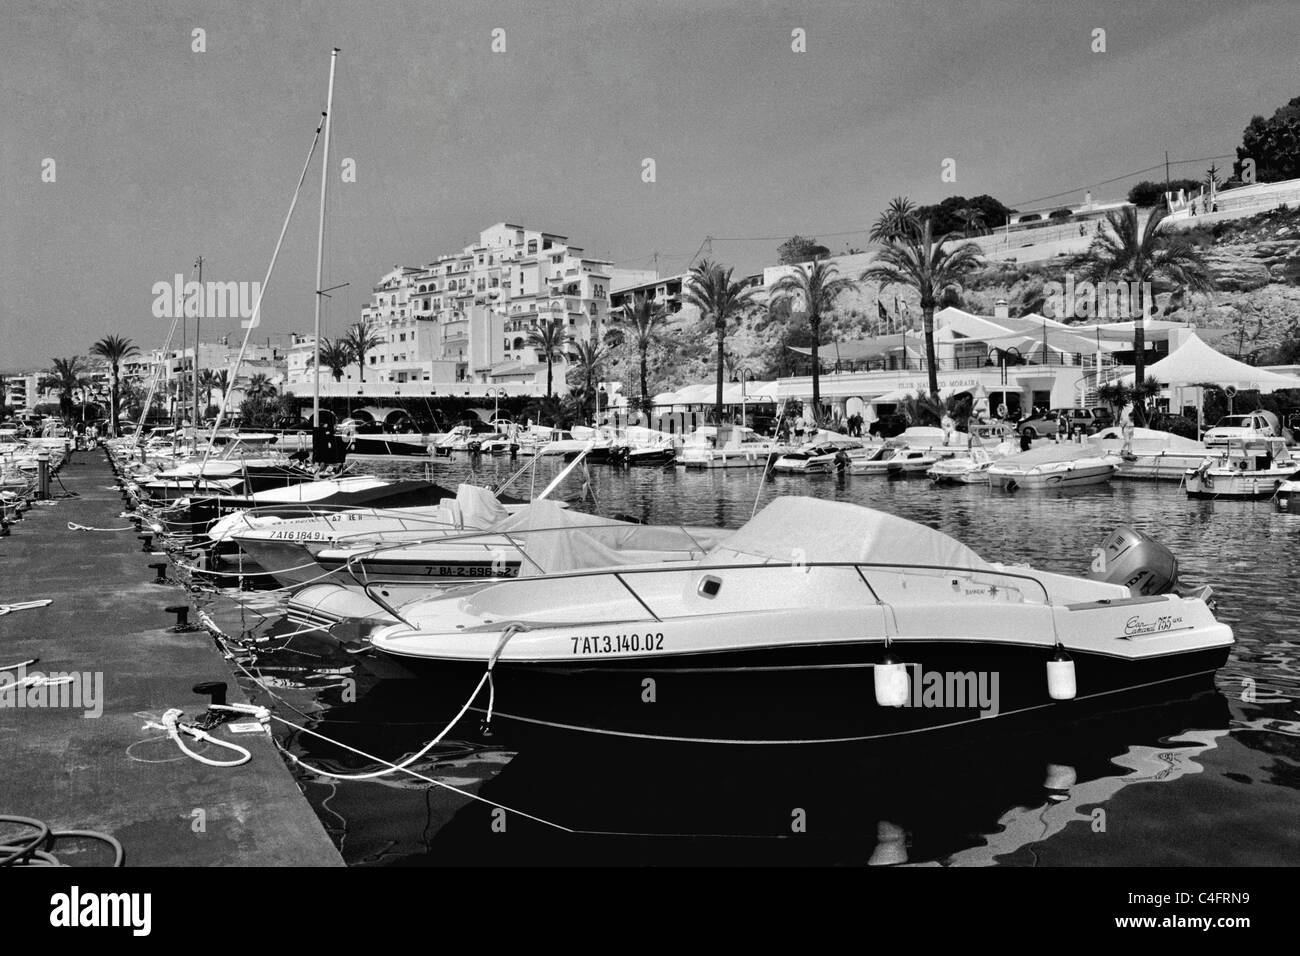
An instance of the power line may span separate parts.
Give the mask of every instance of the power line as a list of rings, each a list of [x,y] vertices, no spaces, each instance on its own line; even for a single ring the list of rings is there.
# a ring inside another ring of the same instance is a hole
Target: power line
[[[692,263],[711,241],[728,242],[784,241],[796,235],[818,238],[836,238],[870,234],[869,228],[824,232],[816,230],[804,230],[781,235],[743,236],[717,236],[707,235],[699,248],[688,258]],[[1131,171],[1104,180],[1085,183],[1048,195],[1017,201],[1010,204],[1011,208],[1023,207],[1069,195],[1094,187],[1107,185],[1164,168],[1164,161],[1154,165]],[[1220,155],[1194,158],[1170,160],[1172,166],[1215,161],[1221,159],[1236,159],[1235,154]],[[654,255],[654,251],[637,256],[615,260],[614,265],[645,260]],[[659,253],[660,260],[687,258],[686,254],[671,254]]]
[[[1129,172],[1106,180],[1084,184],[1053,194],[1015,202],[1010,205],[1013,207],[1020,207],[1076,193],[1080,190],[1096,186],[1108,185],[1134,176],[1164,168],[1166,163],[1162,162],[1145,168]],[[1223,155],[1199,158],[1176,160],[1170,160],[1168,165],[1177,165],[1203,162],[1236,157],[1229,155]]]

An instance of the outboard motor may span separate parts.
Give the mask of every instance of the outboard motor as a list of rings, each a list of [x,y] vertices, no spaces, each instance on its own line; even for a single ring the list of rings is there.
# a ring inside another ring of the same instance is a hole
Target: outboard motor
[[[1123,524],[1108,535],[1094,554],[1094,559],[1087,576],[1092,579],[1128,586],[1135,597],[1173,592],[1177,585],[1178,567],[1176,557],[1163,545],[1150,536]]]

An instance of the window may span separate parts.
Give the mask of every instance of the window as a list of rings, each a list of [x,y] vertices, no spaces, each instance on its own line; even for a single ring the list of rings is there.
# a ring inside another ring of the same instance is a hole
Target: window
[[[369,357],[369,364],[374,365],[376,364],[377,358],[374,354]]]
[[[399,337],[399,341],[404,342],[406,341],[406,333],[401,333]]]
[[[527,250],[530,255],[537,253],[537,245],[538,245],[536,240],[532,240],[528,242]]]

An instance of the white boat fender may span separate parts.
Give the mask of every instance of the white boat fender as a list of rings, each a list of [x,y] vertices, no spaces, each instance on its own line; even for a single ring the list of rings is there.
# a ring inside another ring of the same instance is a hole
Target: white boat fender
[[[909,692],[909,684],[906,665],[898,660],[890,651],[886,650],[879,663],[874,666],[874,686],[876,702],[879,706],[890,707],[902,707],[907,703]]]
[[[1077,782],[1077,772],[1073,766],[1067,765],[1048,764],[1043,786],[1048,793],[1048,798],[1054,802],[1061,802],[1068,799],[1068,792]]]
[[[1047,679],[1049,695],[1053,700],[1073,700],[1077,694],[1077,688],[1074,662],[1062,646],[1057,645],[1055,652],[1047,663]]]

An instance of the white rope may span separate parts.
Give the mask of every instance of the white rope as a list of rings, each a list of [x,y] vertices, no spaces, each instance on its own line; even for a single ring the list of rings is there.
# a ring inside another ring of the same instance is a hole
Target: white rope
[[[67,522],[68,531],[112,532],[117,532],[135,530],[134,526],[130,526],[119,528],[104,528],[85,526],[71,522]]]
[[[162,726],[185,754],[202,763],[217,767],[232,767],[239,766],[251,760],[251,753],[247,749],[235,744],[220,740],[194,726],[182,724],[178,721],[183,712],[178,709],[170,709],[163,715]],[[220,761],[209,758],[195,752],[186,745],[181,735],[182,732],[195,738],[235,752],[242,755],[234,760]]]
[[[459,711],[443,729],[423,747],[400,764],[385,763],[385,769],[362,774],[338,774],[307,765],[295,755],[288,754],[294,761],[309,772],[337,780],[366,780],[386,776],[392,773],[402,771],[431,751],[464,717],[481,691],[485,683],[490,684],[493,668],[499,656],[511,638],[523,628],[517,624],[511,624],[504,629],[500,640],[488,662],[487,667],[479,681]],[[494,697],[493,689],[486,718],[490,723]]]
[[[53,603],[53,599],[42,599],[32,601],[11,603],[7,604],[0,604],[0,617],[15,611],[43,608]]]

